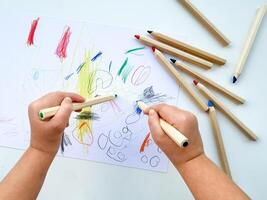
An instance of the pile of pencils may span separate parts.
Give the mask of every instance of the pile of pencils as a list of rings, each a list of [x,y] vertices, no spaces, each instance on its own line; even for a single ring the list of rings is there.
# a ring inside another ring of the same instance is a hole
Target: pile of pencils
[[[244,104],[245,100],[231,91],[220,85],[213,80],[194,70],[185,63],[172,58],[168,60],[163,53],[165,53],[180,59],[184,61],[198,66],[204,69],[211,69],[215,65],[223,65],[227,62],[226,59],[220,57],[196,47],[173,38],[159,32],[149,30],[148,32],[151,37],[147,37],[139,35],[135,35],[136,38],[145,45],[152,47],[154,54],[157,59],[166,69],[177,82],[189,95],[193,100],[203,111],[208,113],[213,128],[219,156],[223,169],[227,175],[231,178],[231,174],[224,146],[216,114],[216,109],[217,109],[227,116],[249,139],[256,141],[258,136],[251,130],[232,113],[207,87],[211,88],[238,104]],[[250,52],[260,26],[267,9],[267,4],[257,9],[255,18],[250,29],[239,59],[237,63],[236,69],[233,75],[233,83],[235,83],[240,76]],[[188,0],[180,0],[181,3],[214,35],[217,40],[225,46],[230,45],[230,40],[219,31],[195,6]],[[193,88],[181,75],[180,71],[181,71],[191,76],[195,79],[193,82],[195,86],[208,100],[207,104],[202,100],[197,92]]]

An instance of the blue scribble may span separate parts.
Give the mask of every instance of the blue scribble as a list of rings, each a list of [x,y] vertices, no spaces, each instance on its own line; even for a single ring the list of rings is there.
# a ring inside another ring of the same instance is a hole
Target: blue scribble
[[[90,60],[93,62],[100,56],[102,55],[102,52],[100,51]]]
[[[112,59],[109,64],[109,72],[110,72],[112,64]]]
[[[76,70],[77,75],[81,70],[85,64],[85,62],[81,63],[83,64],[80,64]]]
[[[69,78],[75,73],[72,73],[68,75],[64,78],[65,80],[69,80]]]

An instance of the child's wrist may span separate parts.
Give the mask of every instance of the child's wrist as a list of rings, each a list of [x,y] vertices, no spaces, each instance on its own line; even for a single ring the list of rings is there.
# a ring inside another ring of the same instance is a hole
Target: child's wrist
[[[178,162],[174,163],[175,166],[179,172],[180,172],[186,169],[187,168],[191,167],[192,164],[197,164],[195,163],[203,162],[206,157],[206,156],[204,152],[201,152],[201,153],[183,162]]]

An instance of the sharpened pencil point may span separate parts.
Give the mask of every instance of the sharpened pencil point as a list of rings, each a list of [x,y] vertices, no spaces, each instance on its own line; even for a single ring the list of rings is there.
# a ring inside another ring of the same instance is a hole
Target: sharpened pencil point
[[[152,34],[154,32],[150,30],[146,31],[150,34]]]
[[[156,48],[154,47],[152,47],[152,51],[155,52]]]
[[[233,76],[233,81],[231,82],[235,83],[237,81],[237,77],[235,76]]]
[[[140,35],[135,35],[133,36],[137,39],[140,39]]]
[[[114,95],[116,99],[118,96],[117,94]]]
[[[193,80],[194,85],[198,85],[198,81],[197,80]]]
[[[208,102],[208,107],[213,107],[214,105],[214,104],[210,99]]]
[[[170,60],[174,65],[176,62],[176,60],[171,58]]]

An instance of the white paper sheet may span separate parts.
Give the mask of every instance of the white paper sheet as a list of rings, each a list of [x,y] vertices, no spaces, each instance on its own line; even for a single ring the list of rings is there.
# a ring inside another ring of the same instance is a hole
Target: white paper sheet
[[[135,101],[142,99],[149,104],[164,102],[171,104],[177,104],[179,87],[164,68],[156,60],[150,48],[144,46],[134,38],[134,34],[142,34],[146,32],[123,28],[92,24],[84,22],[76,22],[59,20],[40,16],[34,35],[34,44],[30,46],[26,44],[32,21],[38,17],[34,16],[21,17],[2,17],[0,21],[2,26],[0,41],[1,43],[0,52],[3,57],[0,62],[1,71],[0,78],[0,88],[1,94],[0,103],[1,107],[0,114],[0,146],[24,149],[29,145],[30,133],[27,111],[28,104],[46,93],[59,90],[79,92],[87,97],[115,92],[119,96],[116,100],[92,107],[91,111],[96,115],[94,120],[76,120],[76,112],[71,116],[70,125],[65,131],[64,139],[62,143],[64,150],[60,148],[58,155],[68,157],[95,161],[124,166],[166,172],[168,165],[168,161],[165,155],[155,144],[150,136],[144,141],[149,132],[146,115],[135,113]],[[60,58],[55,54],[58,44],[68,27],[70,35],[65,58]],[[126,53],[129,49],[144,48],[132,52]],[[101,54],[94,61],[93,59],[97,53]],[[122,65],[127,62],[126,66],[121,70]],[[92,84],[87,84],[90,79]]]

